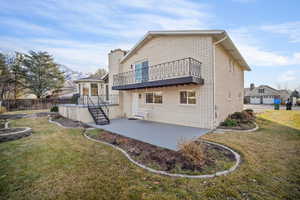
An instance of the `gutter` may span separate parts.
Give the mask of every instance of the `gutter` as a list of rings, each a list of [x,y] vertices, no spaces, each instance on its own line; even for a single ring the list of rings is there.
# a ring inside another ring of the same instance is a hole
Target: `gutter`
[[[216,95],[216,91],[215,86],[216,80],[215,82],[216,77],[215,70],[216,72],[215,68],[216,70],[216,65],[215,60],[216,62],[215,55],[215,51],[216,45],[217,45],[224,41],[228,38],[227,34],[225,32],[225,36],[221,39],[213,43],[213,128],[216,128],[217,127],[216,122],[216,101],[215,103]]]

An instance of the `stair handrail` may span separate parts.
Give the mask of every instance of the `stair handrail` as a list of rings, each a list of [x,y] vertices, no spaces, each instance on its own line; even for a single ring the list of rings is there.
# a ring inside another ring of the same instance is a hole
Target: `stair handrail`
[[[98,98],[98,105],[100,106],[104,105],[103,106],[105,110],[104,111],[108,117],[109,113],[109,109],[107,105],[107,101],[106,103],[99,95]]]
[[[110,122],[109,118],[108,117],[108,106],[107,108],[106,104],[102,104],[106,107],[104,108],[107,109],[107,112],[104,111],[102,107],[99,103],[99,97],[98,100],[98,106],[96,106],[90,97],[91,96],[87,96],[87,104],[88,108],[94,107],[98,107],[103,113],[108,122]],[[93,106],[90,106],[91,105]]]

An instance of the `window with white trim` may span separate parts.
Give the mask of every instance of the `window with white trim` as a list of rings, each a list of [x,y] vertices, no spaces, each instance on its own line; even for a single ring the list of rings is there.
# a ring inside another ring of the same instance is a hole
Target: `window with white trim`
[[[162,104],[163,102],[162,92],[148,92],[150,93],[146,93],[146,104]]]
[[[196,92],[194,91],[180,91],[180,104],[196,104]]]

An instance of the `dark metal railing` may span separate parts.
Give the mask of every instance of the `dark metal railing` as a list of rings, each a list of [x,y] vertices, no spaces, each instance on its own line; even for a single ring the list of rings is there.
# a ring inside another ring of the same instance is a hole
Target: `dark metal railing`
[[[146,67],[141,68],[126,72],[118,73],[113,76],[113,86],[117,86],[131,84],[168,79],[192,76],[201,78],[201,62],[195,59],[190,57],[168,62],[163,63],[152,66]]]
[[[100,96],[98,96],[98,100],[96,104],[94,101],[90,98],[92,97],[87,96],[83,96],[84,102],[88,107],[89,108],[93,107],[95,108],[99,108],[104,114],[104,115],[109,122],[109,117],[108,119],[109,113],[109,109],[107,105],[107,103],[106,103],[102,100]]]

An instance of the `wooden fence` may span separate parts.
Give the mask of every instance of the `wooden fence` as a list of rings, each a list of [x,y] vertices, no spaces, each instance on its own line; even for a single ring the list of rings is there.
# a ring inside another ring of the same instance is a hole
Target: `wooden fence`
[[[55,105],[62,104],[75,104],[76,102],[76,98],[75,100],[72,98],[59,98],[61,99],[55,98],[45,98],[43,99],[22,99],[10,100],[6,100],[2,101],[2,106],[6,108],[7,111],[27,110],[49,109]]]

